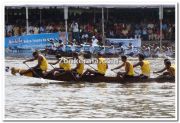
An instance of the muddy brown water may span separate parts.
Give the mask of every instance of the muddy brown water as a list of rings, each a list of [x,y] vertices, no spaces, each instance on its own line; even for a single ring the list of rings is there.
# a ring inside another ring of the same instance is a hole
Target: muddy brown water
[[[53,118],[175,118],[175,83],[144,83],[114,84],[101,82],[99,83],[72,84],[66,85],[50,84],[46,86],[28,86],[27,83],[37,83],[42,81],[41,79],[28,77],[14,76],[9,73],[5,73],[5,118],[9,119],[14,118],[26,119]],[[23,60],[17,59],[19,60],[6,59],[5,64],[7,66],[13,67],[28,68],[22,64]],[[157,70],[163,67],[163,59],[150,59],[152,70]],[[108,69],[107,75],[115,76],[115,74]],[[116,67],[117,65],[110,64],[109,67],[110,68]],[[27,63],[31,66],[35,63]],[[133,59],[132,62],[135,63],[136,59]],[[136,70],[137,71],[141,70],[138,67]],[[156,77],[158,75],[152,75],[152,77]],[[174,63],[176,61],[170,60]],[[50,70],[52,68],[49,66]]]

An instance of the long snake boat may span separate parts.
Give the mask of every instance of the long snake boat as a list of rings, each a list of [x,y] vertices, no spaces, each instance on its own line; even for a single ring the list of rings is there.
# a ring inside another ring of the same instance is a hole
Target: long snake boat
[[[47,81],[50,80],[56,80],[48,83],[51,84],[66,84],[81,83],[85,82],[92,83],[99,83],[103,82],[108,83],[123,83],[121,84],[126,83],[153,83],[151,82],[162,83],[168,82],[171,83],[175,83],[175,78],[173,77],[166,76],[154,78],[142,79],[137,77],[129,78],[124,78],[108,76],[100,76],[88,75],[84,75],[81,77],[77,79],[71,72],[66,72],[68,73],[65,73],[57,77],[53,77],[52,75],[49,75],[45,77],[43,77],[43,79],[47,79]],[[14,75],[20,71],[18,68]]]

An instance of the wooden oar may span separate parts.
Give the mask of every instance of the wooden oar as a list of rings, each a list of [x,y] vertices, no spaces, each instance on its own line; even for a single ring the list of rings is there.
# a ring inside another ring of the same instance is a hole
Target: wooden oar
[[[111,71],[115,73],[116,74],[118,73],[116,72],[115,71],[111,69]]]
[[[87,65],[96,71],[98,70],[96,69],[90,65],[88,63]]]
[[[51,64],[50,64],[53,69],[56,68]]]
[[[77,81],[77,79],[72,72],[71,70],[70,72],[75,80]],[[51,68],[56,68],[51,64],[49,64],[53,67]],[[65,73],[65,72],[64,71],[64,73]]]
[[[31,69],[32,72],[36,75],[44,82],[49,83],[48,81],[43,78],[33,70],[32,69],[30,66],[25,63],[24,64],[30,69]]]

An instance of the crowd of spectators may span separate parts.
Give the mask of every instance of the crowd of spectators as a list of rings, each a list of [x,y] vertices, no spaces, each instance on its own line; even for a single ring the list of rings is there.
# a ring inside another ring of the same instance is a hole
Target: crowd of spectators
[[[150,22],[143,21],[138,24],[134,23],[119,23],[109,24],[111,25],[107,26],[111,28],[108,28],[107,37],[114,38],[141,38],[143,40],[147,41],[156,40],[160,40],[160,32],[159,21],[157,20],[158,21],[152,20],[154,21],[148,21]],[[175,25],[171,23],[165,22],[164,22],[162,26],[162,39],[165,40],[174,40],[175,34]]]
[[[145,41],[158,40],[160,40],[160,31],[159,20],[155,20],[147,21],[144,20],[139,23],[114,23],[110,21],[106,21],[105,24],[105,37],[108,38],[140,38]],[[72,32],[72,40],[74,39],[80,42],[85,41],[91,40],[91,37],[94,36],[100,41],[102,40],[102,26],[101,21],[97,22],[94,24],[93,22],[83,23],[76,21],[70,22],[69,20],[68,27],[68,32]],[[45,21],[41,24],[29,24],[28,34],[50,33],[57,32],[64,32],[65,30],[64,20],[60,21],[62,22],[49,22]],[[5,26],[5,33],[6,37],[15,36],[26,35],[26,26],[20,23],[7,23]],[[174,40],[175,38],[175,24],[167,21],[163,21],[162,30],[162,39],[165,40]]]
[[[55,23],[43,24],[39,26],[39,24],[35,24],[35,25],[30,24],[28,28],[28,34],[32,34],[47,33],[51,33],[61,31],[65,31],[64,26],[64,24],[60,22],[61,23]],[[26,26],[25,25],[23,26],[19,24],[7,24],[5,27],[6,33],[6,37],[15,36],[25,35],[27,34],[26,30]]]

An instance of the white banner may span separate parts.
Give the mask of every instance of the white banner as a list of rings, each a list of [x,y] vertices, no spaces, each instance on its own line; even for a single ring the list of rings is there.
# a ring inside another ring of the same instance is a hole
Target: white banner
[[[139,48],[141,47],[141,39],[124,39],[110,38],[106,38],[106,44],[109,45],[115,45],[121,47],[122,46],[126,47],[130,44],[128,43],[132,43],[133,46]]]

